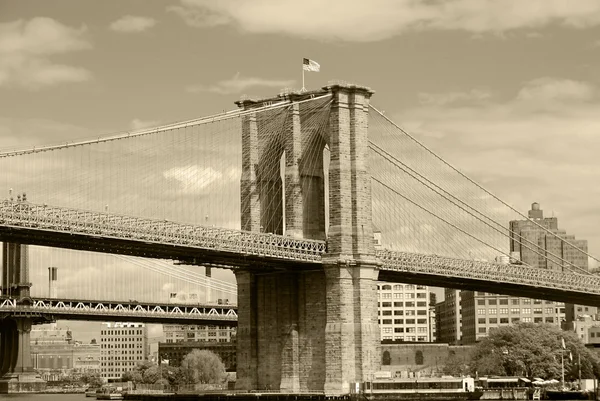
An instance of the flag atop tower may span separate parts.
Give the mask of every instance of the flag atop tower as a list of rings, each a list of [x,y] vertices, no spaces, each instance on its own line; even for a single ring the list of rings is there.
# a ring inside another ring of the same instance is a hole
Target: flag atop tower
[[[317,72],[321,71],[320,70],[320,65],[316,61],[305,58],[303,58],[303,70]]]

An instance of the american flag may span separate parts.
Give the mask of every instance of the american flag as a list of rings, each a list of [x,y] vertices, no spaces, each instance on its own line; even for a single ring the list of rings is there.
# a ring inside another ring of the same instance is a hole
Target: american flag
[[[320,66],[316,61],[305,58],[303,58],[303,69],[306,71],[310,71],[319,72],[320,70]]]

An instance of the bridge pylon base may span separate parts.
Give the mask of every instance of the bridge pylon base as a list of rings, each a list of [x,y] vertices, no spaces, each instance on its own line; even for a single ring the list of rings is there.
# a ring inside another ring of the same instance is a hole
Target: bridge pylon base
[[[35,372],[28,372],[26,373],[13,373],[4,375],[0,379],[0,394],[25,393],[38,393],[44,391],[46,388],[47,383]]]
[[[32,393],[44,391],[46,387],[46,383],[33,368],[30,347],[30,334],[33,318],[7,317],[0,321],[0,393]]]

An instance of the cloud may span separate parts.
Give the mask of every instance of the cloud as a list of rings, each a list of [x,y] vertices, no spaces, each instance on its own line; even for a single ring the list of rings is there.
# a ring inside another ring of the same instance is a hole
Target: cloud
[[[600,122],[597,117],[600,106],[597,88],[591,83],[548,77],[528,81],[508,99],[494,102],[488,101],[469,104],[446,102],[426,102],[417,107],[405,110],[391,118],[401,122],[405,129],[450,163],[519,210],[527,210],[532,202],[537,201],[550,212],[555,211],[559,217],[560,227],[582,239],[588,239],[590,253],[600,255],[600,236],[590,216],[600,214],[600,207],[588,201],[600,197],[600,188],[592,184],[600,181],[598,150],[600,146]],[[435,99],[462,98],[450,92],[446,98],[441,94],[436,94]]]
[[[244,90],[251,87],[272,87],[282,89],[286,87],[290,87],[296,82],[293,80],[274,80],[252,77],[241,77],[239,71],[230,79],[220,81],[213,85],[206,86],[204,85],[193,85],[186,87],[187,91],[192,93],[201,92],[210,92],[224,95],[241,93]]]
[[[179,183],[179,190],[180,194],[203,194],[208,192],[208,187],[214,184],[221,185],[225,182],[238,181],[242,172],[239,168],[229,167],[223,171],[219,171],[209,167],[204,167],[196,165],[187,165],[189,166],[176,167],[170,168],[162,174],[166,179],[175,181]]]
[[[158,126],[160,122],[157,120],[147,120],[147,121],[135,118],[131,121],[130,125],[131,129],[136,130],[152,127]]]
[[[70,82],[82,82],[91,79],[91,73],[85,68],[55,63],[50,60],[50,56],[92,48],[91,44],[85,38],[86,26],[76,29],[64,25],[51,18],[37,17],[26,22],[22,20],[6,23],[0,23],[0,86],[18,86],[33,89]]]
[[[181,0],[181,5],[166,8],[178,15],[189,25],[195,27],[211,27],[230,24],[244,32],[285,34],[320,40],[335,40],[365,42],[381,40],[410,31],[437,30],[457,30],[475,34],[490,33],[499,34],[520,29],[539,29],[552,24],[580,29],[600,25],[600,3],[595,0],[580,0],[567,3],[562,0],[532,0],[525,2],[518,0],[457,0],[439,1],[417,0],[375,0],[368,2],[349,2],[345,0],[335,0],[324,2],[317,0],[308,0],[300,2],[293,0],[260,0],[249,2],[242,0],[219,2],[208,0]]]
[[[458,92],[436,93],[419,93],[419,100],[421,104],[436,105],[440,106],[453,103],[474,101],[479,102],[490,98],[491,94],[487,91],[479,89],[475,89],[468,92]]]
[[[110,25],[110,29],[116,32],[127,33],[137,33],[142,32],[151,28],[157,24],[156,20],[152,18],[147,17],[127,15],[115,21]]]

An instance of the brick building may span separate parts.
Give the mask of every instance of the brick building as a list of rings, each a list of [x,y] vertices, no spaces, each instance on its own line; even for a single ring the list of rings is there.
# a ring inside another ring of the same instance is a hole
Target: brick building
[[[381,333],[381,340],[387,340],[411,342],[431,342],[430,332],[429,291],[428,286],[394,283],[381,282],[377,284],[378,308],[378,320]]]
[[[101,376],[107,380],[118,380],[122,377],[123,373],[133,370],[138,363],[148,359],[149,353],[149,348],[147,331],[147,327],[141,323],[103,323],[100,335],[101,359]]]

